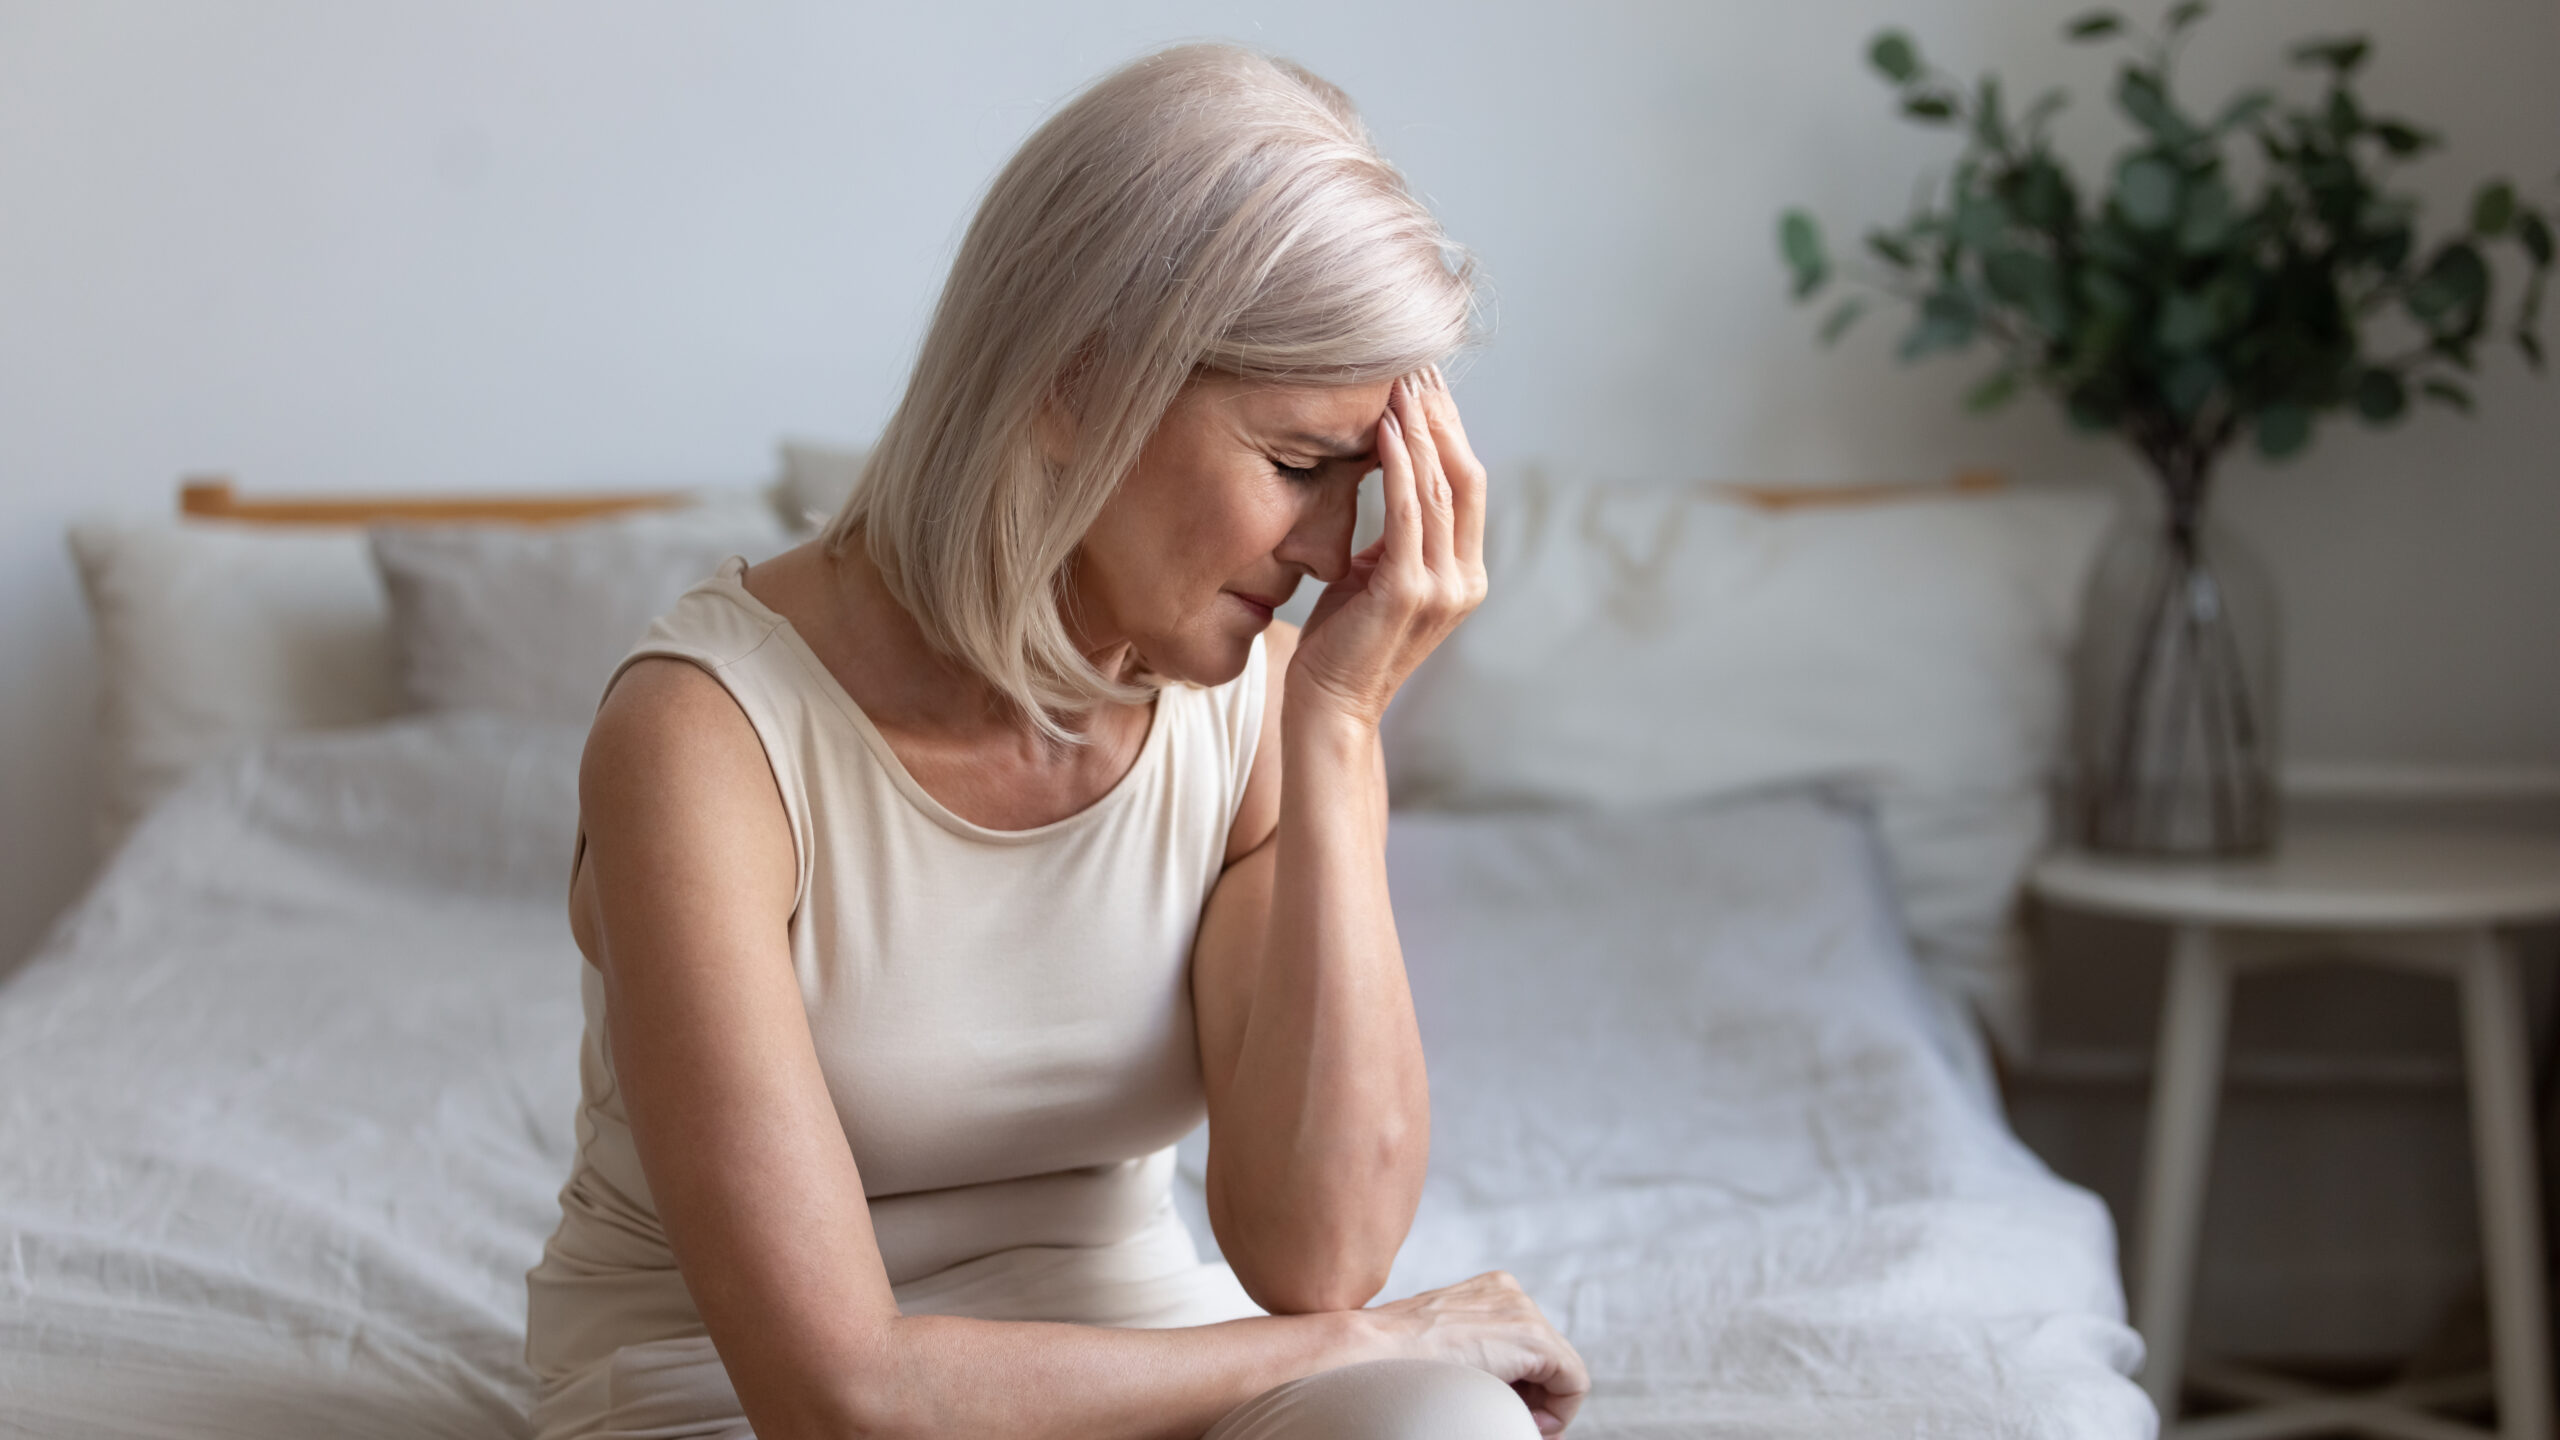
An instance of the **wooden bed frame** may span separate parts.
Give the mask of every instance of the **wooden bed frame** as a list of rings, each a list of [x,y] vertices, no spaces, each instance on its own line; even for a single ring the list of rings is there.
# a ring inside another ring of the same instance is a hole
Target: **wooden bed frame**
[[[671,490],[543,494],[442,495],[394,494],[241,498],[230,476],[201,475],[182,478],[178,507],[182,517],[279,526],[353,526],[394,520],[439,523],[556,523],[640,510],[674,508],[688,502],[688,492]],[[1968,469],[1942,480],[1826,485],[1723,483],[1708,487],[1765,510],[1782,511],[1991,492],[2006,488],[2006,477],[1996,470]]]
[[[413,494],[303,496],[249,499],[240,497],[228,475],[185,476],[180,486],[179,513],[186,518],[281,526],[354,526],[386,521],[543,524],[593,518],[632,511],[680,507],[691,498],[681,490],[626,491],[561,494],[419,495]]]

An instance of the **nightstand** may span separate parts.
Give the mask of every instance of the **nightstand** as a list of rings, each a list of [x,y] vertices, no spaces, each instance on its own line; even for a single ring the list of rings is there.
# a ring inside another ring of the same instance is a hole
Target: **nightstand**
[[[2490,1434],[2425,1412],[2428,1405],[2481,1393],[2443,1384],[2352,1394],[2331,1393],[2228,1363],[2190,1362],[2185,1350],[2197,1244],[2218,1106],[2231,985],[2242,972],[2299,960],[2365,962],[2440,976],[2458,984],[2490,1314],[2498,1435],[2508,1440],[2552,1440],[2553,1405],[2529,1043],[2513,928],[2560,920],[2560,837],[2472,831],[2294,826],[2275,854],[2238,861],[2171,861],[2064,851],[2046,856],[2032,871],[2029,890],[2044,904],[2165,924],[2172,931],[2133,1261],[2135,1320],[2149,1351],[2141,1381],[2162,1414],[2164,1435],[2186,1440],[2243,1440],[2337,1430],[2432,1439]],[[2190,1381],[2255,1407],[2176,1426],[2182,1382]]]

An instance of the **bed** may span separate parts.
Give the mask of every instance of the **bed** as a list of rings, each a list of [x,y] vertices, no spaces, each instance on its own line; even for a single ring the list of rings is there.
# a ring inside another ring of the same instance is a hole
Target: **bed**
[[[89,893],[0,998],[0,1432],[52,1436],[504,1436],[524,1433],[523,1279],[552,1223],[571,1144],[580,963],[562,917],[580,727],[557,718],[450,707],[248,743],[154,800]],[[2054,1177],[2008,1133],[1987,1083],[1980,1030],[1918,956],[1873,788],[1829,782],[1758,786],[1638,806],[1398,810],[1388,860],[1433,1079],[1431,1179],[1388,1297],[1502,1267],[1516,1274],[1590,1360],[1597,1388],[1573,1434],[1588,1436],[2151,1436],[2156,1421],[2130,1375],[2141,1348],[2124,1324],[2109,1217],[2096,1199]],[[1206,1253],[1194,1137],[1175,1193]]]

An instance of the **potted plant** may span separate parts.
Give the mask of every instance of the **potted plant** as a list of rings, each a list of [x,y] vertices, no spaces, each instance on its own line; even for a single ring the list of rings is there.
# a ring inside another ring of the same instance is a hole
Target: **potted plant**
[[[2510,342],[2537,371],[2544,361],[2536,326],[2554,246],[2550,219],[2501,180],[2481,185],[2461,232],[2422,241],[2416,202],[2389,187],[2395,167],[2437,147],[2437,136],[2409,120],[2368,111],[2353,83],[2372,50],[2363,37],[2307,40],[2290,53],[2320,86],[2309,103],[2246,88],[2207,117],[2187,109],[2172,84],[2178,54],[2207,6],[2184,0],[2149,33],[2104,10],[2068,23],[2068,39],[2125,46],[2112,97],[2136,133],[2101,184],[2082,182],[2049,146],[2048,125],[2067,97],[2053,89],[2013,112],[1995,76],[1968,87],[1927,63],[1909,36],[1891,29],[1873,38],[1867,59],[1897,91],[1903,117],[1962,137],[1954,168],[1900,224],[1867,231],[1862,261],[1836,266],[1811,215],[1793,209],[1780,218],[1779,244],[1801,302],[1844,280],[1858,290],[1832,305],[1818,333],[1834,342],[1880,299],[1914,312],[1899,349],[1905,361],[1986,344],[1998,361],[1966,397],[1967,408],[1988,412],[2032,384],[2056,397],[2077,427],[2131,444],[2158,483],[2159,512],[2119,532],[2093,578],[2076,665],[2069,797],[2075,838],[2096,849],[2167,854],[2240,854],[2267,849],[2275,837],[2275,632],[2271,589],[2257,565],[2213,522],[2207,505],[2217,460],[2244,440],[2270,459],[2298,454],[2331,411],[2387,426],[2421,401],[2470,411],[2469,375],[2488,340]],[[2519,252],[2526,276],[2514,309],[2493,308],[2491,251]]]

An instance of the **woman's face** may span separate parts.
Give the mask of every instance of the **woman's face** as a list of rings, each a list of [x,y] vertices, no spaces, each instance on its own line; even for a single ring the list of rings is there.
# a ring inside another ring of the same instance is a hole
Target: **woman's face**
[[[1389,399],[1392,381],[1346,386],[1281,386],[1206,375],[1185,387],[1145,445],[1136,466],[1083,539],[1073,577],[1073,621],[1089,650],[1127,643],[1148,671],[1199,685],[1223,683],[1241,673],[1255,638],[1307,574],[1329,583],[1347,570],[1360,480],[1373,468],[1376,429]]]

